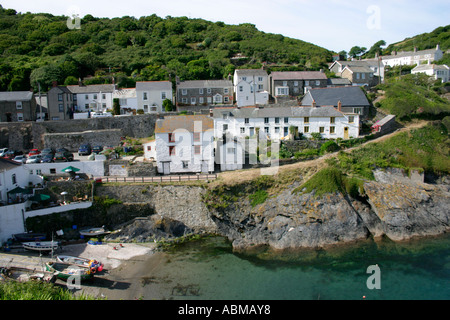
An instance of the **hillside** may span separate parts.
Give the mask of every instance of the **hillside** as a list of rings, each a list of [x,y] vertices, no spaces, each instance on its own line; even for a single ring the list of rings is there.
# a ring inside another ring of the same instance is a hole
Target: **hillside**
[[[415,46],[419,50],[423,50],[435,48],[437,44],[440,44],[441,49],[445,51],[450,48],[450,25],[439,27],[429,33],[425,33],[409,38],[403,40],[396,43],[391,44],[384,50],[390,52],[394,50],[399,51],[413,51]]]
[[[81,29],[68,29],[67,24],[67,17],[48,14],[17,13],[14,9],[5,9],[0,6],[0,90],[30,90],[30,77],[33,85],[38,80],[47,87],[54,81],[63,84],[76,84],[79,78],[84,78],[86,84],[111,82],[111,75],[115,76],[116,83],[121,87],[132,87],[136,81],[157,80],[174,80],[177,75],[181,80],[208,79],[221,79],[234,72],[237,67],[258,68],[265,64],[270,67],[281,66],[286,69],[305,70],[316,70],[326,67],[326,62],[331,61],[332,52],[309,43],[275,34],[264,33],[251,24],[227,25],[222,22],[211,22],[201,19],[190,19],[186,17],[159,17],[154,14],[137,19],[133,17],[126,16],[119,18],[96,18],[91,15],[87,15],[81,19]]]

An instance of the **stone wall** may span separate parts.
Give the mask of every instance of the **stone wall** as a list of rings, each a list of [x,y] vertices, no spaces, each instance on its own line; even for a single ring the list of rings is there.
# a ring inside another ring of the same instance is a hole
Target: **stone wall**
[[[97,145],[104,146],[117,146],[120,142],[124,132],[120,129],[107,129],[105,130],[93,130],[81,132],[67,133],[48,133],[44,134],[44,147],[57,149],[63,147],[67,148],[70,151],[76,153],[81,144],[90,144],[92,147]]]

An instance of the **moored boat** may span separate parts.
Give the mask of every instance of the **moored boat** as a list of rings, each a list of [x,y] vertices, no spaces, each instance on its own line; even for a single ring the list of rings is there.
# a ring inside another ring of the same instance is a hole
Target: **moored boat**
[[[58,278],[62,280],[67,280],[70,278],[74,278],[79,277],[80,281],[83,281],[92,279],[94,275],[91,271],[89,267],[85,267],[68,263],[50,261],[45,264],[46,270],[51,272],[55,272]]]
[[[84,236],[93,237],[102,235],[107,234],[111,233],[104,228],[105,227],[101,227],[99,228],[92,228],[84,229],[79,231],[80,235]]]
[[[25,249],[29,250],[38,251],[50,251],[58,249],[59,243],[55,241],[38,241],[34,242],[23,242],[22,245]]]
[[[21,233],[17,234],[14,234],[13,237],[16,241],[21,242],[40,241],[42,241],[46,239],[46,234],[44,233]]]
[[[99,272],[103,270],[103,264],[100,262],[94,259],[90,259],[79,257],[63,255],[58,255],[56,258],[59,262],[68,263],[79,266],[85,267],[89,267],[94,274],[96,271],[100,271]]]
[[[10,266],[12,267],[8,267],[0,268],[0,279],[11,280],[19,282],[26,282],[31,280],[49,282],[54,283],[56,279],[56,274],[53,272],[43,270],[39,270],[19,267]]]

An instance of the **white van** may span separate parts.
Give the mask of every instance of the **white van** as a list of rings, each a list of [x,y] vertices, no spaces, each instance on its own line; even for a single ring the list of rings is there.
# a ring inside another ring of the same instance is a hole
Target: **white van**
[[[91,118],[104,117],[112,117],[113,115],[111,113],[107,112],[101,113],[103,112],[95,112],[91,114]]]

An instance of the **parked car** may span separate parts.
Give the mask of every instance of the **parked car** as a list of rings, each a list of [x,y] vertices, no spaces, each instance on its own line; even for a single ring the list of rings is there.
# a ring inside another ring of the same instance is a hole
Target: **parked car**
[[[28,155],[29,157],[33,155],[36,155],[42,153],[37,149],[31,149]]]
[[[34,154],[36,155],[31,155],[26,161],[27,164],[38,163],[42,162],[41,161],[42,156],[39,154]]]
[[[78,150],[78,154],[79,156],[84,155],[90,155],[91,153],[91,146],[88,144],[84,144],[80,146]]]
[[[46,148],[41,151],[41,155],[44,157],[45,155],[50,154],[53,156],[54,156],[55,152],[56,151],[52,148]]]
[[[74,157],[73,154],[67,151],[63,151],[65,152],[57,152],[54,157],[53,160],[56,162],[66,161],[65,162],[73,161]]]
[[[43,163],[49,163],[53,162],[54,154],[49,153],[44,155],[43,154],[41,161]]]
[[[20,155],[16,156],[13,160],[14,161],[24,163],[26,163],[27,159],[28,158],[24,155]]]
[[[7,151],[9,151],[9,149],[7,148],[1,148],[0,151],[0,157],[4,157]]]
[[[63,147],[64,148],[60,148],[56,149],[56,152],[54,153],[65,152],[69,152],[69,150]]]
[[[113,117],[113,115],[111,113],[107,112],[95,112],[91,114],[91,118],[106,117]]]
[[[5,152],[3,156],[4,158],[12,160],[13,159],[18,155],[19,155],[19,153],[15,151],[11,150],[10,150],[6,152]]]
[[[93,153],[98,154],[103,151],[103,147],[101,146],[94,146],[92,149]]]

